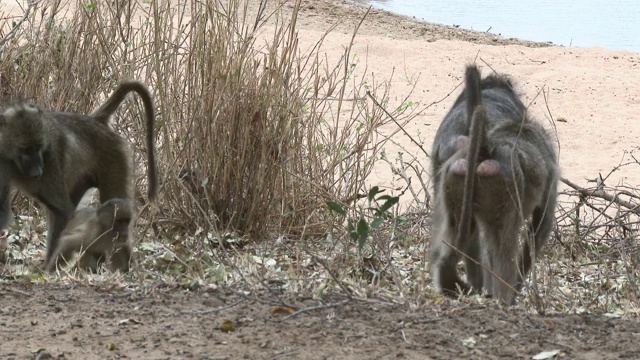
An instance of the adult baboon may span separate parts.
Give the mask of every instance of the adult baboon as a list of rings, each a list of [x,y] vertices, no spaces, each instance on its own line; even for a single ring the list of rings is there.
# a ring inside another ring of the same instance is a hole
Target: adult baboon
[[[510,305],[515,301],[514,289],[519,290],[523,275],[527,274],[532,264],[530,241],[534,244],[534,256],[539,253],[549,234],[553,221],[559,171],[555,153],[548,134],[541,125],[531,120],[524,105],[516,94],[510,81],[506,76],[491,75],[481,80],[479,70],[474,66],[467,66],[465,78],[465,90],[457,99],[437,131],[432,150],[432,173],[434,177],[435,209],[430,259],[434,281],[448,295],[456,294],[456,290],[481,292],[483,288],[490,294]],[[456,268],[463,252],[469,286],[459,277]],[[527,236],[521,248],[519,239],[520,229],[524,221],[529,221]],[[478,263],[489,270],[484,272]],[[497,280],[491,273],[501,278]]]
[[[61,260],[69,261],[75,252],[80,254],[78,266],[84,269],[96,272],[101,262],[110,259],[112,270],[118,269],[126,272],[129,268],[129,262],[133,246],[129,230],[130,223],[133,215],[131,204],[123,199],[114,198],[109,200],[97,208],[85,208],[78,211],[71,220],[61,234],[58,242],[46,267],[48,271],[54,270]]]
[[[148,199],[153,201],[157,193],[157,176],[154,139],[154,108],[150,93],[142,83],[135,81],[121,83],[102,106],[89,115],[73,113],[47,112],[32,104],[22,103],[9,107],[0,116],[0,226],[6,226],[10,218],[9,195],[12,184],[16,186],[45,205],[48,210],[48,242],[46,263],[50,263],[60,235],[74,213],[78,203],[87,189],[98,187],[101,203],[113,198],[132,200],[132,158],[127,141],[113,131],[109,126],[109,119],[131,91],[136,92],[142,99],[146,117],[146,141],[148,161]]]

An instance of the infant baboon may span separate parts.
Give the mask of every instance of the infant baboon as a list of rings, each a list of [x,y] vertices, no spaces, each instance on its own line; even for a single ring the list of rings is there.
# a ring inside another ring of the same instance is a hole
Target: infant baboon
[[[465,78],[465,90],[457,99],[437,131],[432,150],[432,175],[434,179],[435,207],[430,262],[435,283],[445,294],[452,295],[459,290],[481,292],[483,288],[491,295],[511,305],[515,300],[515,293],[511,288],[519,290],[523,277],[528,273],[533,261],[529,242],[534,242],[534,257],[538,254],[549,235],[553,221],[559,172],[555,153],[548,134],[541,125],[531,120],[524,105],[516,94],[510,81],[506,76],[491,75],[481,80],[479,70],[474,66],[467,66]],[[461,256],[465,254],[464,259],[469,286],[459,277],[456,268]],[[526,220],[529,224],[526,238],[521,248],[519,238],[521,226]],[[498,276],[506,285],[487,271],[483,271],[476,261]]]
[[[74,213],[77,205],[86,191],[93,187],[98,187],[101,203],[113,198],[132,200],[132,158],[127,141],[112,130],[109,125],[109,119],[131,91],[136,92],[140,97],[145,108],[146,140],[148,163],[148,198],[152,202],[157,192],[157,176],[154,139],[154,108],[150,93],[141,82],[133,81],[120,84],[106,102],[90,115],[44,111],[32,104],[18,104],[7,109],[0,116],[0,229],[6,226],[10,218],[9,197],[11,186],[15,185],[47,207],[49,224],[46,264],[51,261],[61,233]]]
[[[129,261],[133,246],[129,232],[129,228],[132,217],[131,205],[126,200],[117,198],[109,200],[97,208],[85,208],[78,211],[61,234],[57,246],[54,250],[51,258],[45,268],[52,272],[61,261],[69,261],[75,252],[80,254],[77,266],[96,273],[101,262],[110,259],[112,270],[119,269],[127,272],[129,268]]]

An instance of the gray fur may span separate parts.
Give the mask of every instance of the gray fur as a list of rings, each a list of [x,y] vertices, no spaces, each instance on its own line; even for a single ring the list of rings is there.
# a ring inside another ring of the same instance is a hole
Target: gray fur
[[[113,270],[128,271],[130,257],[133,249],[132,238],[129,233],[129,228],[132,217],[132,207],[126,200],[115,198],[109,200],[97,208],[84,208],[78,211],[61,234],[58,245],[46,266],[47,271],[53,271],[61,261],[69,261],[75,252],[79,253],[80,257],[78,261],[79,267],[96,273],[101,262],[109,259]]]
[[[460,95],[438,129],[432,148],[432,174],[434,178],[435,211],[433,221],[434,237],[431,242],[430,263],[435,284],[446,294],[453,295],[458,290],[479,292],[483,289],[505,303],[512,304],[515,300],[514,289],[519,290],[524,276],[529,272],[533,262],[531,247],[533,241],[533,256],[538,255],[552,228],[559,172],[556,155],[546,129],[528,117],[527,110],[515,92],[508,77],[492,75],[481,80],[476,66],[468,66],[464,93]],[[463,257],[470,287],[459,277],[456,267],[462,255],[448,244],[465,253],[469,257]],[[526,222],[529,227],[522,247],[519,240],[521,225]],[[474,262],[479,262],[506,282],[508,287]],[[475,133],[469,133],[473,119],[482,125]],[[469,150],[475,138],[479,139],[479,148],[475,154]],[[479,84],[474,91],[474,80]],[[465,179],[470,186],[465,188]],[[468,217],[462,210],[468,210]],[[465,228],[465,220],[470,225]]]

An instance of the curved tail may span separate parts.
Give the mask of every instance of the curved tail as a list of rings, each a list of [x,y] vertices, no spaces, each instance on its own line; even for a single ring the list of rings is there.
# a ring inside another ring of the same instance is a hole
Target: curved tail
[[[157,195],[158,187],[157,167],[156,162],[154,129],[155,113],[153,101],[150,93],[146,86],[142,83],[137,81],[127,81],[120,84],[108,99],[97,109],[91,115],[107,126],[110,118],[119,107],[126,97],[129,92],[135,92],[140,96],[144,106],[146,119],[146,128],[148,168],[148,197],[149,201],[154,201]]]

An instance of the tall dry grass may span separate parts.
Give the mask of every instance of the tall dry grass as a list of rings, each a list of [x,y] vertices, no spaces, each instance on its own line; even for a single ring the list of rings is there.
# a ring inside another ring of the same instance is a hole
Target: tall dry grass
[[[299,48],[296,27],[298,4],[291,8],[266,8],[264,1],[253,7],[238,1],[221,2],[217,1],[199,2],[186,2],[183,9],[168,3],[153,3],[151,11],[154,27],[176,31],[155,31],[150,55],[156,59],[152,65],[163,122],[161,140],[166,163],[165,204],[171,213],[164,211],[165,217],[189,228],[218,229],[232,228],[257,239],[276,234],[326,230],[330,218],[326,217],[325,200],[352,198],[364,190],[364,180],[371,168],[372,152],[364,151],[365,144],[376,146],[372,139],[381,120],[380,114],[372,116],[372,106],[362,101],[354,101],[348,118],[332,117],[329,112],[342,113],[346,98],[364,99],[364,84],[352,81],[349,47],[341,59],[328,60],[323,58],[317,48],[306,54]]]
[[[266,2],[219,1],[89,2],[65,2],[58,0],[37,5],[23,23],[8,37],[9,23],[5,24],[5,42],[0,54],[0,84],[4,100],[27,99],[49,110],[87,112],[99,105],[121,80],[138,79],[148,84],[153,92],[158,110],[157,126],[158,154],[162,182],[160,200],[152,222],[157,234],[172,234],[177,230],[209,232],[227,228],[260,240],[274,234],[307,232],[322,233],[332,224],[325,203],[329,200],[349,204],[366,192],[365,183],[374,162],[376,149],[385,142],[374,140],[383,115],[364,99],[366,90],[385,98],[386,87],[365,86],[364,80],[354,74],[350,44],[340,59],[325,59],[321,53],[322,40],[307,54],[299,48],[296,27],[299,2],[289,6],[266,6]],[[135,147],[138,166],[138,187],[144,186],[144,148],[141,110],[133,100],[125,104],[114,122],[115,129],[131,140]]]

